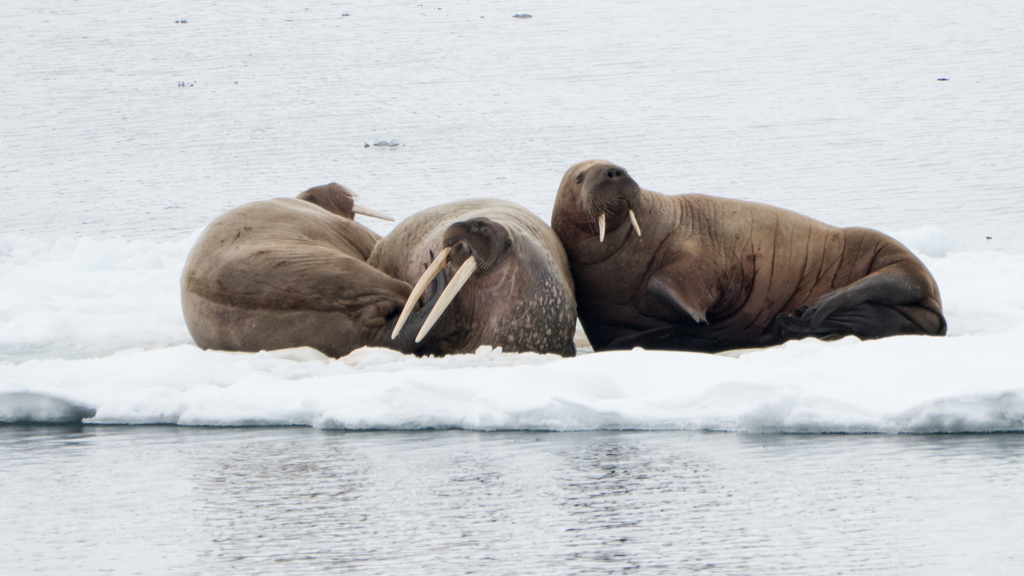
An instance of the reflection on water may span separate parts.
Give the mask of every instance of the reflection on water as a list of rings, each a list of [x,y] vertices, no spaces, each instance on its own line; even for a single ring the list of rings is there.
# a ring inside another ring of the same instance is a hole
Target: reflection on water
[[[906,574],[1024,574],[1024,556],[1018,543],[1024,531],[1024,435],[916,436],[780,436],[671,432],[506,433],[436,432],[327,432],[308,429],[193,429],[174,427],[34,427],[0,426],[0,516],[0,563],[6,573],[149,574],[350,572],[364,574],[617,574],[624,573],[817,574],[864,573]]]

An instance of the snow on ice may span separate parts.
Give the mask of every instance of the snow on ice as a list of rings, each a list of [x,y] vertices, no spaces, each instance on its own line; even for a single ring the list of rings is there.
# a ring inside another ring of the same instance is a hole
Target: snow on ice
[[[863,343],[852,337],[836,342],[805,340],[773,348],[714,355],[639,350],[582,355],[573,359],[481,349],[472,355],[420,359],[381,349],[361,349],[336,361],[308,348],[252,354],[203,351],[192,345],[179,310],[178,276],[195,234],[177,243],[62,238],[51,245],[19,235],[5,236],[0,248],[0,421],[37,420],[82,419],[90,423],[210,425],[299,425],[347,429],[462,428],[480,430],[686,429],[756,432],[979,432],[1024,430],[1024,382],[1018,368],[1024,332],[1024,255],[995,252],[949,252],[951,238],[937,228],[894,233],[919,253],[940,283],[951,334],[947,338],[901,337]]]

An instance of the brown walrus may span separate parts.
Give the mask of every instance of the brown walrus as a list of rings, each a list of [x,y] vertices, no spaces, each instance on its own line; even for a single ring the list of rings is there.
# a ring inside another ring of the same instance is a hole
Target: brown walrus
[[[206,227],[188,256],[181,279],[182,303],[186,324],[197,345],[205,349],[257,351],[310,345],[330,356],[340,357],[361,346],[384,346],[410,353],[416,346],[411,336],[392,340],[391,330],[413,286],[383,273],[364,263],[381,237],[351,219],[355,213],[389,217],[353,204],[351,192],[339,185],[331,184],[307,190],[296,199],[282,198],[247,204],[223,214]],[[413,324],[421,324],[428,312],[414,314]],[[435,293],[445,285],[444,275],[436,280]]]
[[[937,284],[920,260],[899,242],[877,231],[863,228],[836,228],[790,211],[757,203],[693,194],[668,196],[641,189],[623,168],[604,161],[590,160],[573,165],[563,176],[553,210],[552,226],[566,248],[575,281],[580,321],[595,351],[636,347],[710,352],[773,345],[795,338],[854,335],[865,340],[903,334],[944,335],[946,330]]]
[[[381,212],[355,204],[354,200],[355,196],[349,189],[336,183],[328,184],[311,188],[299,194],[296,198],[315,204],[328,211],[353,221],[356,214],[360,214],[390,221],[395,221],[391,217]]]
[[[475,199],[450,203],[425,210],[406,219],[377,244],[367,262],[389,275],[408,282],[419,282],[410,297],[403,315],[411,311],[432,276],[447,267],[451,281],[415,338],[423,344],[415,353],[437,355],[472,352],[481,345],[500,346],[505,352],[533,352],[575,356],[576,304],[569,265],[562,247],[554,233],[544,222],[521,206],[500,200]],[[401,318],[394,333],[399,333],[404,322]]]

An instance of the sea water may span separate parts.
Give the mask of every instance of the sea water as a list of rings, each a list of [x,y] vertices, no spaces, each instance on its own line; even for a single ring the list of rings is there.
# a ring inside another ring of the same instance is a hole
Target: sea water
[[[1012,575],[1024,571],[1024,435],[785,435],[676,432],[485,433],[458,431],[384,432],[330,432],[306,428],[220,429],[161,426],[0,427],[0,542],[0,565],[4,574],[297,574],[310,572],[368,574],[810,574]]]

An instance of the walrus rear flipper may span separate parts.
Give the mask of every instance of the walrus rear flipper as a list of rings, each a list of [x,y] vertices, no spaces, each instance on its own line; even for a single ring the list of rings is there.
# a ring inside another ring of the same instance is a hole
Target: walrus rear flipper
[[[834,312],[817,326],[812,323],[813,308],[803,307],[795,311],[793,315],[781,314],[777,318],[783,340],[799,339],[806,337],[822,338],[847,336],[852,335],[862,339],[874,339],[898,335],[936,335],[945,333],[945,322],[941,315],[937,315],[919,306],[892,306],[868,302],[862,303]],[[928,318],[939,323],[941,328],[920,325],[922,314]]]
[[[792,316],[784,314],[778,317],[780,328],[803,336],[852,335],[867,339],[906,334],[945,335],[946,327],[934,284],[929,286],[923,279],[932,279],[919,263],[905,261],[884,267],[853,283],[821,296],[813,305],[801,307]]]

